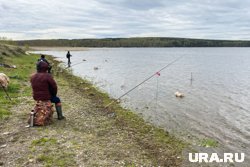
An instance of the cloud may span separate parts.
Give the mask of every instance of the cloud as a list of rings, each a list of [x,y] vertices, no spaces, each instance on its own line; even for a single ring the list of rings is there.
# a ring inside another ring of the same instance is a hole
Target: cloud
[[[89,1],[85,0],[45,0],[41,1],[33,0],[0,0],[0,35],[15,39],[36,39],[67,38],[71,39],[76,38],[95,38],[118,37],[141,37],[145,36],[170,37],[200,38],[215,39],[250,39],[249,23],[250,13],[250,1],[224,0],[217,1],[215,0],[205,0],[201,1],[195,0],[178,0],[174,1],[170,0],[157,0],[153,1],[149,0],[118,0],[114,1],[108,0],[93,0]]]
[[[125,0],[121,2],[121,6],[125,6],[124,7],[136,10],[148,10],[156,8],[159,8],[163,6],[163,1],[159,0],[158,1],[146,0],[135,0],[137,1],[131,0]]]

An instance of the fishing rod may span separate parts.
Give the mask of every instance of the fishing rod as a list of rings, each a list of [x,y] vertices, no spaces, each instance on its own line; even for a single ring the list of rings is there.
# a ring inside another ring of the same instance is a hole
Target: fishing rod
[[[141,85],[152,78],[156,75],[159,75],[161,71],[162,71],[170,66],[176,62],[184,56],[185,55],[181,56],[177,58],[173,61],[168,64],[159,70],[155,73],[150,76],[135,86],[119,97],[111,102],[107,105],[104,107],[106,108],[112,104],[116,101],[121,99],[123,97],[128,94],[132,91],[134,90]]]
[[[10,101],[11,99],[5,88],[2,84],[3,83],[0,83],[2,88],[3,88],[3,89],[5,93],[9,99]]]
[[[85,60],[81,61],[83,62],[76,63],[65,68],[63,69],[67,69],[73,66],[78,65],[85,62]]]

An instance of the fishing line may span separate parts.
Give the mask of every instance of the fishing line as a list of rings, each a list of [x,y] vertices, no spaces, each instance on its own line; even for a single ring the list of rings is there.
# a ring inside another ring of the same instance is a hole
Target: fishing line
[[[158,94],[159,90],[158,92],[159,88],[159,82],[160,72],[157,77],[157,81],[156,90],[155,101],[156,99],[155,104],[156,102],[155,107],[155,112],[157,112],[158,100]]]
[[[78,65],[85,62],[86,61],[81,61],[83,62],[76,63],[65,68],[63,69],[67,69],[73,66]]]
[[[104,107],[106,108],[112,104],[116,101],[121,99],[123,97],[131,92],[141,85],[145,83],[147,81],[154,77],[155,75],[159,75],[161,71],[162,71],[170,66],[176,62],[184,56],[185,55],[181,56],[177,58],[173,61],[168,64],[159,70],[155,73],[150,76],[135,86],[119,97],[111,102],[107,105]]]

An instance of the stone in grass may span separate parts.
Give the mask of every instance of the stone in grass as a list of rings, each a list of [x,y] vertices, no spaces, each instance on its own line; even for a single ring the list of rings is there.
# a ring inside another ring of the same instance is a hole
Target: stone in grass
[[[2,145],[1,144],[0,148],[4,148],[8,145],[6,144]]]

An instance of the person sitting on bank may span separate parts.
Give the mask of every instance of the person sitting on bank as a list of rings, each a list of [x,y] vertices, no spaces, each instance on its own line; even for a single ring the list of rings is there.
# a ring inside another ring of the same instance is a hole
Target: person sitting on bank
[[[40,61],[38,65],[38,69],[37,73],[36,73],[31,76],[31,80],[30,80],[33,92],[33,96],[34,100],[39,101],[50,101],[53,103],[55,103],[56,111],[58,116],[58,120],[61,120],[65,118],[62,113],[62,110],[61,101],[59,97],[57,97],[57,85],[51,74],[47,73],[49,67],[47,63],[43,61]]]
[[[42,54],[40,58],[39,60],[38,58],[37,65],[37,72],[38,70],[39,66],[38,68],[40,62],[42,61],[48,64],[48,73],[52,73],[51,72],[52,67],[45,57],[46,56]]]
[[[70,57],[73,56],[69,53],[71,52],[69,50],[66,55],[66,57],[68,60],[68,67],[70,67],[71,61],[70,62]]]

